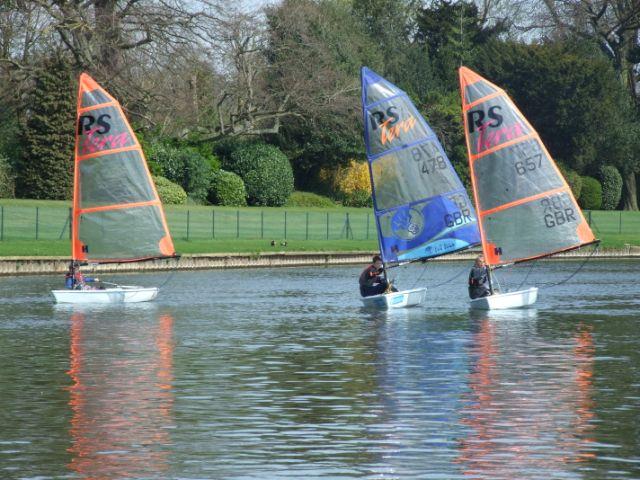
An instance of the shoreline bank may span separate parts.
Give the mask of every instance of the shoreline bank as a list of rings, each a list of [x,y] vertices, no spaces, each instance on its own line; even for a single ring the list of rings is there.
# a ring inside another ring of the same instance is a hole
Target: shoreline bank
[[[270,252],[246,254],[230,253],[200,254],[184,255],[178,258],[174,258],[132,263],[89,265],[82,269],[88,272],[141,272],[171,270],[194,270],[240,268],[257,268],[323,266],[367,264],[376,252]],[[59,274],[67,271],[70,257],[0,257],[0,276]],[[592,254],[591,250],[578,250],[556,255],[550,259],[584,258],[590,256],[597,259],[640,259],[640,247],[630,247],[623,249],[598,251]],[[473,260],[481,251],[471,250],[432,259],[437,262],[468,261]]]

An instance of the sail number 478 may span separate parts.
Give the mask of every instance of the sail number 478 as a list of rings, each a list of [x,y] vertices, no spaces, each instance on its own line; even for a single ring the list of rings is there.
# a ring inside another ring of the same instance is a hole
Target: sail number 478
[[[419,163],[421,172],[427,174],[433,173],[437,170],[443,170],[447,168],[447,165],[442,155],[440,155],[438,149],[434,146],[432,142],[427,142],[411,149],[411,153],[413,160]]]

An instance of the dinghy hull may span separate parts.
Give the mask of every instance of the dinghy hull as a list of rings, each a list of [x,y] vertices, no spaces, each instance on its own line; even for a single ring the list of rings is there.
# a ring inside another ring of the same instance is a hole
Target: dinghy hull
[[[151,301],[157,296],[159,288],[155,287],[121,286],[113,288],[90,290],[52,290],[51,292],[55,299],[56,303],[89,304],[108,304],[137,303]]]
[[[406,308],[418,305],[423,302],[426,296],[427,288],[417,288],[419,289],[414,289],[367,297],[363,297],[362,300],[365,307],[385,310],[389,309]]]
[[[537,301],[538,288],[533,287],[528,289],[519,291],[500,294],[495,294],[490,296],[474,299],[470,301],[470,308],[476,310],[489,310],[512,309],[527,307],[533,304]]]

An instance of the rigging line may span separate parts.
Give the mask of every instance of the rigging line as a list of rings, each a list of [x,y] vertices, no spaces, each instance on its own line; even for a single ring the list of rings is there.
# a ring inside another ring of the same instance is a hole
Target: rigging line
[[[461,275],[469,269],[466,265],[463,269],[450,278],[444,282],[432,286],[429,288],[436,288],[447,284],[458,278]]]
[[[524,284],[527,280],[533,270],[534,266],[536,265],[536,261],[532,261],[527,273],[522,281],[518,286],[516,290],[520,290]]]
[[[416,280],[411,288],[412,289],[416,288],[417,284],[420,282],[426,271],[429,264],[428,262],[425,262],[422,272],[418,278]]]
[[[586,257],[576,271],[571,274],[570,276],[565,279],[558,282],[545,284],[547,283],[539,284],[539,289],[549,288],[566,283],[579,273],[582,269],[595,253],[598,250],[599,244],[595,244],[593,249],[591,253]]]
[[[173,269],[172,270],[165,280],[162,284],[158,286],[159,289],[163,288],[173,277],[177,271],[177,267]]]

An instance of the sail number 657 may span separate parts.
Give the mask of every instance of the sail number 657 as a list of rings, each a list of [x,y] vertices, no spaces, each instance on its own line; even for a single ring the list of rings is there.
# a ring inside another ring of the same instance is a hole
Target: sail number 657
[[[535,170],[542,167],[542,154],[536,154],[521,161],[515,162],[514,166],[516,171],[518,175],[525,175],[527,172]]]

